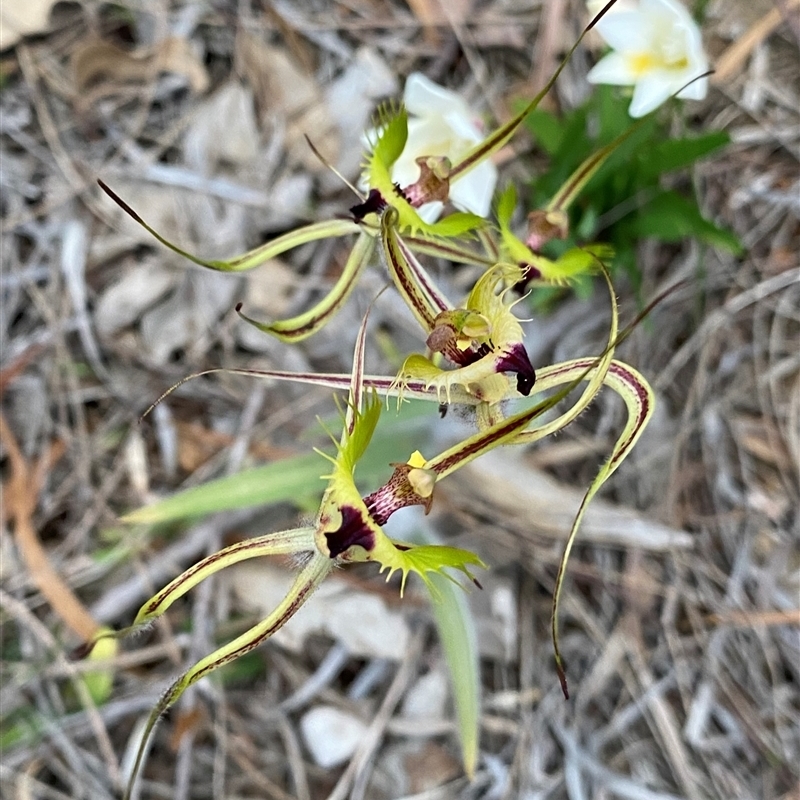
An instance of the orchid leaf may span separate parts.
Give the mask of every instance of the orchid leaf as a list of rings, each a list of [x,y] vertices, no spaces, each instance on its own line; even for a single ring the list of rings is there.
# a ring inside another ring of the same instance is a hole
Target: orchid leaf
[[[336,219],[322,221],[298,228],[274,239],[244,254],[228,260],[206,260],[187,252],[165,238],[154,229],[133,209],[102,181],[98,180],[99,187],[133,219],[162,244],[171,250],[198,265],[219,271],[234,272],[244,271],[254,268],[287,251],[309,242],[321,239],[338,237],[360,232],[360,226],[352,220]]]
[[[311,496],[319,493],[320,461],[316,455],[310,453],[281,460],[208,482],[200,486],[196,486],[129,513],[122,517],[122,522],[134,524],[153,524],[191,517],[198,517],[219,511],[250,507],[291,500],[304,496]]]
[[[738,256],[744,251],[741,242],[731,231],[720,227],[704,218],[696,202],[673,191],[664,191],[653,199],[630,219],[625,221],[625,229],[630,235],[643,237],[650,236],[667,242],[680,241],[691,236],[695,236],[702,241]]]
[[[639,173],[642,178],[655,180],[661,175],[690,166],[699,159],[724,146],[730,142],[730,135],[725,131],[714,131],[700,136],[673,139],[657,143],[646,152],[646,157],[640,157]]]
[[[241,318],[261,331],[286,342],[298,342],[316,333],[340,310],[353,291],[361,274],[369,262],[375,249],[375,239],[367,233],[361,232],[349,256],[342,273],[333,288],[317,305],[296,317],[271,323],[260,323],[241,312],[241,306],[236,307]]]
[[[438,574],[430,574],[429,579],[432,588],[428,589],[432,602],[432,608],[451,678],[461,744],[463,766],[467,777],[471,779],[474,775],[477,764],[479,740],[480,694],[479,656],[475,626],[465,593],[451,581]]]

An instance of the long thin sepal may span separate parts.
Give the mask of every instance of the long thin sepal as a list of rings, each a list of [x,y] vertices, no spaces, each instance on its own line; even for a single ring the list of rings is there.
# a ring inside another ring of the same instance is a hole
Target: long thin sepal
[[[211,260],[203,259],[184,250],[168,240],[148,224],[137,212],[102,181],[98,179],[98,183],[101,189],[134,220],[163,245],[178,254],[198,265],[220,271],[233,272],[244,271],[254,268],[287,251],[309,242],[321,239],[339,237],[360,231],[360,226],[352,220],[344,219],[334,219],[319,222],[293,230],[241,255],[228,260]]]
[[[381,241],[388,271],[401,296],[425,331],[430,332],[433,327],[435,318],[440,312],[454,307],[435,286],[410,249],[400,237],[397,229],[398,219],[398,212],[392,207],[385,209],[381,221]]]
[[[538,385],[539,390],[543,390],[551,386],[568,384],[572,385],[575,380],[588,380],[588,384],[577,401],[564,413],[554,420],[541,426],[534,431],[523,431],[516,437],[515,442],[520,443],[534,441],[561,430],[585,410],[597,395],[606,379],[618,341],[618,307],[614,290],[607,272],[603,270],[611,302],[611,321],[608,342],[606,349],[598,361],[590,359],[582,359],[582,369],[555,372],[553,367],[544,370],[547,381],[542,385],[540,369]]]
[[[333,567],[332,560],[316,554],[299,573],[286,597],[268,617],[232,641],[201,660],[185,673],[167,690],[151,713],[144,730],[130,779],[123,800],[130,800],[131,792],[139,772],[148,741],[158,720],[179,698],[187,688],[204,676],[256,648],[287,622],[319,585]]]
[[[647,118],[645,118],[631,126],[607,145],[587,157],[558,190],[545,207],[546,212],[566,211],[574,200],[611,154],[629,138],[633,133],[639,129]]]
[[[565,697],[569,697],[565,666],[558,644],[558,618],[566,568],[580,524],[590,501],[605,482],[619,466],[633,447],[648,423],[654,410],[655,398],[651,388],[645,379],[633,368],[620,362],[613,362],[605,380],[624,400],[628,414],[626,425],[617,440],[610,457],[598,472],[582,500],[568,536],[559,566],[553,596],[551,630],[557,671]]]
[[[543,88],[520,113],[492,133],[470,151],[456,164],[450,169],[449,176],[451,183],[466,174],[472,169],[496,152],[508,142],[516,132],[527,115],[535,109],[550,90],[589,30],[594,26],[599,18],[609,9],[615,0],[612,0],[581,34],[566,55]]]
[[[424,237],[404,235],[403,238],[406,243],[414,252],[435,257],[444,258],[454,263],[482,265],[488,268],[496,264],[498,259],[479,252],[470,247],[464,246],[455,241],[429,239]],[[480,231],[480,236],[488,236],[485,231]]]
[[[138,612],[133,624],[133,628],[151,621],[161,615],[178,599],[210,575],[239,562],[253,558],[274,555],[282,555],[314,550],[314,528],[300,528],[259,536],[236,543],[202,559],[173,580],[143,605]]]
[[[331,291],[314,307],[295,317],[270,323],[262,323],[241,312],[241,303],[236,309],[242,319],[260,330],[285,342],[298,342],[316,333],[340,310],[354,289],[361,274],[371,258],[375,247],[375,241],[373,237],[362,231],[356,241],[342,273]]]

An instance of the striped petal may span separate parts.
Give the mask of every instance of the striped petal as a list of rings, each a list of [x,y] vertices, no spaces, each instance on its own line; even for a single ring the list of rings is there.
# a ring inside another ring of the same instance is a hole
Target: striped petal
[[[351,294],[361,274],[370,261],[375,248],[375,239],[363,230],[357,239],[341,275],[331,291],[314,307],[295,317],[270,323],[262,323],[241,312],[241,303],[236,309],[242,319],[262,331],[286,342],[298,342],[316,333],[340,310]]]
[[[567,539],[560,563],[555,585],[552,610],[551,629],[557,670],[564,694],[568,697],[565,666],[558,644],[558,617],[567,563],[581,522],[588,504],[607,479],[612,475],[632,449],[651,418],[654,409],[655,397],[649,384],[636,370],[620,362],[613,362],[605,379],[606,383],[622,397],[626,405],[628,416],[626,424],[615,444],[610,457],[599,471],[583,498]],[[581,369],[577,363],[572,368]]]
[[[246,253],[228,260],[206,260],[187,252],[165,238],[143,220],[143,218],[102,181],[98,180],[99,187],[133,219],[162,244],[171,250],[198,265],[219,271],[234,272],[244,271],[254,268],[287,251],[309,242],[327,238],[334,238],[360,232],[361,228],[354,220],[340,219],[326,220],[296,229],[274,239]]]
[[[177,701],[186,689],[203,677],[255,649],[285,624],[309,597],[333,568],[333,562],[328,558],[318,554],[309,560],[297,576],[288,594],[269,616],[232,641],[199,661],[176,680],[162,697],[151,713],[143,732],[132,772],[124,798],[128,800],[142,762],[148,740],[158,719]]]
[[[391,277],[401,296],[425,331],[430,332],[433,327],[435,317],[441,312],[454,307],[436,286],[409,247],[400,236],[397,229],[398,215],[397,210],[391,207],[384,211],[381,221],[381,239],[387,267]]]

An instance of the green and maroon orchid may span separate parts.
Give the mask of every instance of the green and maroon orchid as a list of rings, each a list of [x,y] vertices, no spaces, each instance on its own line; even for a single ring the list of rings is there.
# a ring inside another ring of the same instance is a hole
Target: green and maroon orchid
[[[620,333],[616,298],[605,268],[599,267],[608,284],[611,306],[611,320],[607,348],[598,356],[580,358],[539,368],[536,375],[537,394],[555,393],[510,417],[504,414],[505,401],[529,395],[532,385],[525,384],[529,362],[521,345],[522,329],[505,299],[508,289],[502,288],[515,266],[506,264],[487,271],[479,279],[462,309],[445,308],[434,318],[431,297],[444,304],[436,288],[424,276],[425,298],[418,297],[420,314],[428,314],[437,348],[450,354],[473,353],[474,362],[447,371],[422,356],[409,356],[398,377],[363,374],[363,325],[353,375],[329,373],[302,373],[249,369],[217,369],[193,374],[171,388],[157,403],[188,380],[219,371],[345,390],[349,387],[356,404],[350,403],[348,409],[360,408],[360,392],[366,390],[399,400],[414,398],[472,408],[478,432],[436,457],[427,460],[417,452],[406,463],[397,465],[391,481],[359,503],[352,481],[352,467],[365,446],[350,438],[340,446],[339,469],[331,477],[338,487],[334,503],[348,495],[346,518],[335,532],[325,528],[324,538],[317,541],[319,551],[344,560],[377,560],[392,572],[400,568],[404,578],[411,567],[401,565],[422,555],[418,550],[395,550],[376,531],[397,509],[409,505],[430,507],[436,482],[497,446],[532,443],[564,429],[586,409],[605,385],[621,397],[625,404],[628,418],[608,458],[588,489],[572,527],[556,581],[553,610],[553,638],[557,667],[566,693],[566,686],[556,627],[565,567],[587,504],[627,456],[648,423],[654,409],[654,396],[645,378],[631,366],[614,359],[615,348],[663,296],[657,297]],[[571,395],[581,382],[587,385],[570,406],[552,420],[542,421],[543,414]],[[360,417],[360,431],[373,431],[380,409],[372,399]],[[361,535],[376,546],[348,551]],[[401,247],[398,268],[411,268]]]
[[[358,334],[342,434],[334,457],[320,452],[332,465],[320,506],[313,524],[253,538],[231,545],[193,565],[143,604],[131,626],[115,633],[105,632],[80,651],[85,654],[104,639],[123,637],[162,616],[174,602],[204,580],[223,569],[247,559],[278,555],[294,555],[303,563],[288,594],[267,618],[196,663],[171,685],[152,712],[146,726],[129,787],[133,784],[144,754],[146,743],[158,718],[196,681],[256,648],[284,625],[335,567],[354,562],[376,562],[389,580],[396,571],[401,575],[400,591],[402,595],[409,573],[417,573],[435,598],[437,592],[430,579],[432,572],[447,576],[446,569],[458,570],[477,584],[470,567],[486,567],[479,557],[469,551],[442,545],[414,545],[391,540],[380,527],[399,509],[415,503],[429,508],[435,479],[453,470],[461,460],[449,454],[446,471],[436,462],[431,467],[415,453],[407,464],[397,465],[392,479],[383,487],[362,499],[353,477],[358,462],[368,447],[383,407],[373,389],[365,398],[363,366],[366,317]]]
[[[226,272],[239,272],[252,269],[285,252],[312,241],[353,235],[357,237],[345,266],[330,292],[312,308],[292,318],[266,323],[258,321],[236,309],[243,319],[266,333],[288,342],[299,341],[319,331],[344,305],[373,256],[377,239],[382,241],[384,251],[395,246],[464,263],[495,266],[499,249],[489,230],[487,220],[471,211],[452,211],[435,222],[426,222],[417,210],[430,202],[445,203],[449,198],[451,184],[464,178],[485,163],[514,136],[528,114],[536,108],[550,89],[583,38],[604,12],[601,12],[583,32],[545,86],[520,112],[456,159],[440,153],[430,153],[416,159],[420,169],[418,180],[404,186],[394,183],[391,171],[402,155],[408,139],[409,123],[407,110],[401,105],[384,105],[377,114],[372,137],[364,162],[364,177],[369,188],[367,196],[349,184],[361,201],[351,208],[349,217],[322,221],[298,228],[239,256],[226,260],[208,260],[189,253],[161,235],[101,180],[98,184],[121,208],[165,246],[199,266]],[[400,294],[424,292],[425,286],[401,286],[398,274],[389,268]],[[487,253],[482,254],[461,240],[466,236],[480,239]],[[386,242],[390,231],[395,243]]]

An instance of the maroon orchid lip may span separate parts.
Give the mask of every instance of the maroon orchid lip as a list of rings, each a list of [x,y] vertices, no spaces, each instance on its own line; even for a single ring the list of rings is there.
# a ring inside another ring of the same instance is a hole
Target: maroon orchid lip
[[[496,366],[496,372],[512,372],[517,374],[517,391],[524,396],[528,396],[533,388],[536,378],[535,372],[524,346],[519,342],[510,347],[509,351],[497,359]]]
[[[361,222],[369,213],[379,213],[388,206],[386,201],[379,190],[372,188],[369,192],[367,199],[363,202],[350,207],[350,211],[357,222]]]
[[[340,527],[334,531],[325,533],[326,541],[331,558],[336,558],[353,546],[358,545],[369,551],[373,549],[375,544],[375,535],[365,522],[361,510],[349,505],[342,505],[340,509],[342,520]]]

